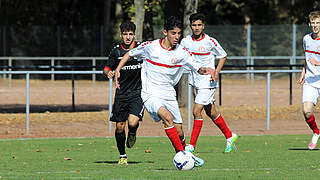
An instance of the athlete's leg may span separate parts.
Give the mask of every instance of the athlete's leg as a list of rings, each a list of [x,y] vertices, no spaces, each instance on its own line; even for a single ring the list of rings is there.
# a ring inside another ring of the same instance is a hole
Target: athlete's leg
[[[312,131],[313,131],[313,135],[311,140],[308,146],[310,150],[314,149],[317,145],[317,142],[319,138],[319,130],[316,123],[315,118],[313,114],[313,109],[314,105],[313,102],[309,102],[307,101],[303,103],[303,112],[305,119],[305,120],[309,126]]]
[[[304,84],[303,87],[303,94],[302,98],[303,104],[303,112],[305,119],[306,122],[310,128],[313,132],[313,136],[311,141],[309,145],[309,149],[313,149],[316,147],[318,139],[319,139],[319,130],[317,126],[313,112],[313,107],[316,105],[318,97],[319,97],[320,93],[320,89],[309,85],[308,84]]]
[[[128,148],[129,148],[133,147],[136,141],[136,132],[139,126],[139,122],[140,118],[132,114],[130,114],[128,118],[128,135],[126,144]]]
[[[174,125],[176,129],[182,144],[183,148],[186,146],[186,139],[184,135],[184,132],[182,127],[182,123],[174,123]]]
[[[202,113],[204,106],[200,104],[195,103],[193,108],[193,112],[194,120],[193,128],[191,136],[190,143],[195,149],[197,141],[197,140],[199,136],[203,123]]]
[[[222,132],[226,138],[227,139],[231,137],[232,136],[232,132],[229,129],[225,122],[225,121],[221,115],[222,114],[218,114],[216,110],[215,104],[213,103],[214,104],[209,104],[204,106],[205,111],[206,113],[218,127]]]
[[[226,147],[224,151],[225,152],[231,152],[233,148],[234,144],[238,137],[237,134],[231,132],[225,122],[225,121],[221,115],[222,114],[218,114],[215,107],[215,104],[208,104],[210,105],[206,105],[205,108],[204,107],[206,113],[223,133],[226,139]]]
[[[162,121],[165,129],[165,131],[176,151],[176,152],[183,151],[184,149],[181,142],[178,132],[175,126],[174,125],[173,120],[174,118],[172,114],[163,106],[161,106],[158,111],[158,115]]]
[[[319,134],[319,130],[316,123],[315,118],[313,114],[313,109],[314,105],[313,102],[304,102],[303,105],[303,113],[306,121],[310,128],[313,132],[314,133]]]
[[[125,123],[127,122],[116,122],[116,125],[115,136],[118,150],[120,154],[120,158],[127,158],[125,148],[125,142],[126,138],[125,131]]]

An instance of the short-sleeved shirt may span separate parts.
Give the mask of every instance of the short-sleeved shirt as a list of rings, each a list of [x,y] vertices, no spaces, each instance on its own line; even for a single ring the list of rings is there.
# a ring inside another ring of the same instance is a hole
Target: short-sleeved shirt
[[[140,96],[141,92],[141,74],[142,60],[137,58],[130,58],[130,59],[126,64],[120,71],[121,75],[119,79],[120,89],[116,89],[116,93],[115,95],[119,98],[126,98],[134,96]],[[122,57],[129,51],[123,47],[122,44],[118,44],[110,51],[109,58],[106,62],[104,67],[112,71],[116,69]],[[134,47],[138,47],[141,43],[139,42],[135,42],[134,40]]]
[[[227,54],[216,39],[211,37],[207,34],[203,34],[203,38],[196,40],[192,38],[192,35],[188,35],[184,38],[182,39],[181,44],[182,46],[186,48],[195,56],[195,60],[196,62],[201,64],[202,67],[210,67],[214,69],[215,69],[215,59],[218,58],[218,59],[223,58],[227,56]],[[217,87],[217,83],[209,80],[211,79],[210,75],[201,75],[197,72],[192,71],[190,74],[191,77],[189,83],[196,88],[200,89],[201,88],[213,88]]]
[[[320,61],[320,39],[313,39],[312,37],[312,33],[305,35],[303,39],[303,45],[305,53],[306,66],[305,83],[317,88],[320,88],[320,67],[312,65],[308,60],[308,59],[313,58],[317,60],[318,61]]]
[[[187,50],[178,44],[176,46],[174,49],[167,50],[161,45],[162,39],[142,43],[140,46],[129,51],[129,55],[135,57],[139,57],[144,59],[144,61],[141,73],[142,87],[142,97],[145,102],[144,96],[145,97],[149,95],[155,97],[167,100],[176,100],[176,93],[174,87],[180,79],[184,71],[184,66],[188,66],[192,71],[198,71],[201,66],[194,59],[192,54]]]

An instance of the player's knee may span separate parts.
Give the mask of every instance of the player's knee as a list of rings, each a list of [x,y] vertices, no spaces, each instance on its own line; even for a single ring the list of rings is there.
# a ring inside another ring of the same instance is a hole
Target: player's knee
[[[304,109],[303,112],[305,118],[308,119],[311,117],[313,113],[312,110]]]
[[[139,126],[139,122],[137,123],[130,123],[128,124],[128,128],[130,132],[136,132]]]
[[[129,121],[128,124],[128,128],[133,128],[137,126],[139,126],[139,121],[135,122],[133,122]]]
[[[167,113],[163,115],[162,118],[165,122],[173,122],[173,116],[169,113]]]
[[[172,120],[168,119],[163,119],[163,124],[165,128],[170,127],[171,127],[175,124],[173,124],[173,118]]]
[[[207,116],[208,116],[213,120],[217,118],[218,114],[216,111],[211,110],[209,111],[205,111]]]
[[[201,112],[202,111],[198,109],[194,109],[193,111],[193,115],[195,119],[198,119],[202,117]]]
[[[117,122],[116,124],[116,128],[117,132],[121,133],[121,132],[125,130],[125,122]]]
[[[314,104],[311,102],[304,102],[303,105],[303,113],[305,118],[308,119],[312,116],[313,112],[313,110]]]

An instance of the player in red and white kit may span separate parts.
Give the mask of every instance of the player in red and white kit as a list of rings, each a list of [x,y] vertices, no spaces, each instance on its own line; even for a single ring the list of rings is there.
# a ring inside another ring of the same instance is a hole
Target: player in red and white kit
[[[197,140],[201,130],[203,123],[202,111],[205,110],[206,113],[223,133],[227,141],[226,146],[224,152],[231,152],[234,142],[237,140],[238,136],[230,131],[223,118],[220,113],[218,113],[215,107],[215,99],[214,95],[217,87],[217,81],[210,81],[210,76],[206,75],[202,75],[195,71],[191,71],[189,75],[190,75],[190,79],[189,83],[194,87],[196,95],[193,110],[194,121],[190,144],[185,148],[192,152],[193,152],[196,146]],[[204,29],[205,17],[202,13],[196,13],[191,15],[189,19],[191,28],[193,33],[189,35],[182,39],[181,44],[183,46],[189,50],[196,57],[193,59],[204,67],[210,67],[215,69],[215,78],[217,79],[219,73],[227,59],[227,54],[223,48],[220,45],[217,40],[211,37],[203,32]],[[220,59],[216,69],[215,68],[215,59]]]
[[[309,25],[312,29],[312,33],[305,35],[303,39],[303,45],[305,53],[305,66],[302,71],[299,81],[303,86],[303,98],[302,96],[303,104],[303,113],[306,121],[310,128],[313,132],[313,135],[308,147],[311,150],[315,148],[317,144],[319,137],[319,130],[317,126],[313,112],[313,108],[316,104],[318,98],[320,94],[320,38],[320,11],[314,11],[309,14]]]
[[[174,87],[180,79],[184,71],[184,66],[189,67],[192,71],[196,71],[201,74],[208,74],[214,81],[215,71],[211,68],[203,67],[193,59],[193,55],[187,50],[182,47],[178,44],[183,26],[180,20],[172,16],[165,21],[163,33],[165,38],[143,43],[139,46],[131,50],[126,54],[125,54],[116,70],[116,77],[120,77],[119,69],[128,61],[130,57],[142,57],[144,60],[142,67],[141,74],[142,86],[141,95],[146,109],[154,120],[163,122],[165,131],[176,151],[176,152],[183,151],[184,149],[183,143],[185,143],[184,133],[182,127],[182,120],[178,104]],[[202,166],[204,163],[203,159],[193,156],[196,161],[196,166]]]

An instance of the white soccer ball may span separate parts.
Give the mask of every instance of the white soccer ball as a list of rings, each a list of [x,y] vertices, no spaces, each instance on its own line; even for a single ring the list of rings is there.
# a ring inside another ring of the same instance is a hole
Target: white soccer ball
[[[181,151],[179,152],[174,156],[173,161],[175,167],[179,170],[192,170],[194,167],[194,163],[195,163],[193,158],[193,154],[191,152],[187,151]]]

